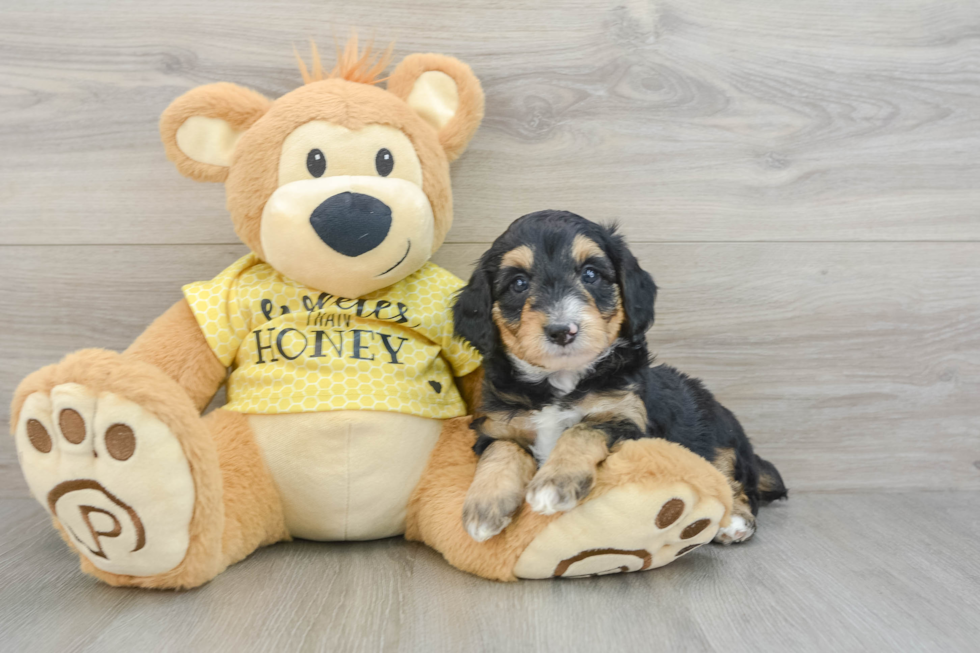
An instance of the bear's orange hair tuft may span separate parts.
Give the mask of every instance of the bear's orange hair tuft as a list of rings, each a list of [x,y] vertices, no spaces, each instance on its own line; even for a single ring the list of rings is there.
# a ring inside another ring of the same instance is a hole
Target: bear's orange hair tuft
[[[391,61],[394,43],[390,44],[386,50],[378,55],[372,56],[374,42],[369,42],[363,52],[359,53],[357,33],[353,33],[342,51],[337,44],[337,64],[329,73],[325,74],[315,42],[311,39],[310,43],[311,53],[311,69],[309,69],[294,47],[294,51],[300,72],[305,84],[331,79],[338,79],[367,84],[376,84],[388,79],[379,77]]]

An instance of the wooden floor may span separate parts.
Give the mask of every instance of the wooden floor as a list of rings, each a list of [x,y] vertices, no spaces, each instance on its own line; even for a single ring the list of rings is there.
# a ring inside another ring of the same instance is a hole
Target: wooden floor
[[[0,534],[0,648],[11,651],[431,651],[573,652],[584,651],[716,651],[726,653],[773,651],[901,651],[974,652],[980,637],[980,578],[978,492],[938,492],[911,494],[804,494],[763,512],[760,533],[746,545],[705,547],[669,566],[648,572],[589,579],[498,584],[451,569],[433,550],[397,539],[357,544],[288,543],[260,551],[202,588],[182,593],[114,589],[81,574],[39,507],[29,500],[0,500],[0,520],[7,526]]]
[[[514,0],[404,1],[190,0],[0,0],[0,422],[14,387],[25,374],[81,347],[124,348],[194,280],[209,279],[243,253],[226,214],[222,188],[181,179],[165,158],[155,123],[168,102],[195,85],[228,80],[276,97],[300,84],[291,48],[314,36],[326,50],[351,27],[396,44],[396,59],[416,51],[445,51],[471,64],[488,93],[485,124],[453,170],[456,222],[436,260],[461,276],[508,222],[529,211],[561,207],[597,220],[616,220],[661,289],[651,343],[659,358],[701,378],[739,416],[761,453],[780,467],[794,498],[765,515],[759,540],[738,550],[709,549],[658,572],[575,583],[490,584],[456,573],[426,549],[399,540],[357,545],[292,544],[261,552],[199,591],[177,595],[108,589],[82,576],[28,495],[10,438],[0,444],[0,650],[158,649],[491,650],[971,650],[978,639],[980,446],[980,3],[951,0]]]

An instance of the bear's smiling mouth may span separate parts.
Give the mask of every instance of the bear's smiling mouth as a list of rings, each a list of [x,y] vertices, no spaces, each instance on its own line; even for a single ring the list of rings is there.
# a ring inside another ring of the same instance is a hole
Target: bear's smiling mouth
[[[380,274],[376,275],[376,278],[383,276],[388,273],[392,271],[400,265],[407,257],[411,249],[411,242],[410,238],[407,242],[407,247],[406,251],[402,257],[392,266]]]

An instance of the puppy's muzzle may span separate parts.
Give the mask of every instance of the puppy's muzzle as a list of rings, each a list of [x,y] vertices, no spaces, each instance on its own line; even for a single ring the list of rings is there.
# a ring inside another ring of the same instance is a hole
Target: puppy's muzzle
[[[381,200],[366,194],[350,192],[342,192],[328,198],[315,208],[310,217],[310,223],[317,235],[328,247],[341,254],[351,257],[357,257],[374,249],[384,242],[390,230],[392,222],[392,213],[390,208]]]

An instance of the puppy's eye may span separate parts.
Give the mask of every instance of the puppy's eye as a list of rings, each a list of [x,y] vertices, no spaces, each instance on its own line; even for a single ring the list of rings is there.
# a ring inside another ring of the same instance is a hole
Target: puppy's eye
[[[383,177],[387,177],[392,172],[394,164],[393,156],[389,150],[384,147],[377,152],[375,164],[378,174]]]
[[[514,292],[518,293],[522,293],[526,291],[529,286],[528,280],[522,276],[518,276],[511,282],[510,287]]]
[[[588,266],[582,270],[581,276],[583,283],[590,284],[594,283],[600,279],[600,276],[597,270],[594,267]]]
[[[317,149],[312,149],[308,154],[306,163],[308,171],[313,177],[318,178],[322,176],[326,169],[327,163],[326,159],[321,150]]]

